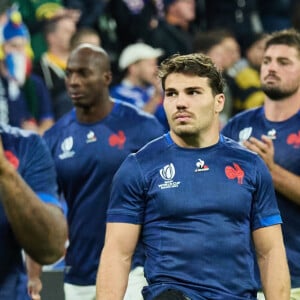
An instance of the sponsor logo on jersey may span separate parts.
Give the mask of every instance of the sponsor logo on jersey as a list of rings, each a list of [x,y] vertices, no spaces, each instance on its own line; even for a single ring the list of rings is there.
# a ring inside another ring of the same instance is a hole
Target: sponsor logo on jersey
[[[300,131],[297,132],[299,133],[291,133],[287,138],[287,143],[288,145],[292,145],[295,148],[299,149],[300,147]]]
[[[125,133],[124,132],[120,130],[117,134],[112,134],[109,138],[109,145],[112,147],[118,147],[119,149],[123,149],[126,139]]]
[[[75,153],[72,149],[73,147],[73,137],[71,136],[66,138],[65,138],[61,145],[61,148],[62,152],[63,153],[59,154],[59,158],[63,160],[64,159],[73,157]]]
[[[238,184],[243,184],[244,175],[245,175],[244,171],[241,168],[237,163],[233,163],[233,166],[226,166],[225,169],[225,173],[228,179],[234,180],[232,179],[237,179]]]
[[[164,166],[159,172],[161,177],[164,181],[164,183],[158,185],[159,188],[161,189],[176,188],[179,186],[180,182],[173,181],[173,179],[175,175],[175,168],[172,162],[169,164]]]
[[[91,143],[97,141],[97,139],[95,135],[94,131],[90,130],[87,135],[87,138],[86,143]]]
[[[273,140],[277,139],[276,138],[276,135],[277,133],[275,129],[272,129],[267,132],[267,137]]]
[[[199,172],[208,171],[209,169],[209,168],[205,163],[203,160],[199,159],[198,160],[196,163],[196,167],[195,172]]]

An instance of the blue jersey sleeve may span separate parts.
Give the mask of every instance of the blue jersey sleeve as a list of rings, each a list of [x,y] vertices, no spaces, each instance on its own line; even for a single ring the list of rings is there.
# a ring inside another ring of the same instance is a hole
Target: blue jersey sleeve
[[[33,190],[44,202],[56,205],[60,207],[61,206],[57,196],[57,192],[56,173],[53,161],[49,150],[44,140],[39,136],[34,134],[27,138],[24,138],[22,143],[20,145],[20,152],[22,156],[20,160],[19,173],[27,183]]]
[[[107,215],[107,222],[120,222],[136,224],[142,224],[144,219],[144,214],[145,204],[144,197],[145,185],[143,182],[139,166],[133,154],[130,154],[127,158],[123,163],[115,175],[113,181],[111,194],[111,198],[109,204]]]
[[[260,157],[257,156],[256,164],[257,172],[256,171],[257,189],[255,195],[254,203],[253,208],[253,223],[252,221],[253,230],[263,227],[269,226],[282,223],[282,221],[279,210],[277,204],[274,187],[271,176],[267,167]]]

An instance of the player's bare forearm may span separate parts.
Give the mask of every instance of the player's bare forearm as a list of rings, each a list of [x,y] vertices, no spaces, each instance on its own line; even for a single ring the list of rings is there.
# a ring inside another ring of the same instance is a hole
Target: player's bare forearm
[[[285,251],[281,229],[279,224],[256,230],[253,234],[257,256],[263,290],[266,300],[290,300],[290,278],[288,265]]]
[[[264,293],[266,300],[290,300],[290,283],[289,272],[287,266],[285,262],[278,261],[278,256],[280,260],[281,255],[275,255],[274,257],[259,259],[259,263],[261,271],[262,284]]]
[[[141,228],[140,225],[121,223],[107,223],[105,245],[102,252],[98,271],[96,287],[97,300],[123,300],[124,295],[127,287],[128,277],[130,270],[132,257],[136,247]]]
[[[97,279],[97,300],[123,300],[126,289],[128,280],[128,276],[130,269],[130,259],[126,262],[119,259],[114,255],[113,256],[109,249],[104,249],[101,255],[101,260],[99,266],[98,274]],[[114,278],[114,280],[110,279]]]
[[[67,227],[65,218],[59,208],[43,203],[25,182],[9,162],[4,159],[0,159],[0,197],[8,220],[16,237],[20,244],[31,257],[41,264],[49,264],[54,262],[64,254],[64,247],[67,236]]]
[[[270,170],[274,185],[275,189],[282,194],[291,201],[299,205],[300,205],[300,191],[299,187],[300,183],[300,176],[294,174],[276,164],[275,164],[272,170]]]

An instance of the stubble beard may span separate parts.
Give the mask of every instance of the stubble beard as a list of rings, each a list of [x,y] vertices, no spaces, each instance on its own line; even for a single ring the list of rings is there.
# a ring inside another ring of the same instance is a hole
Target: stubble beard
[[[291,96],[297,92],[298,88],[299,87],[292,89],[286,90],[282,88],[276,86],[274,87],[275,86],[262,85],[262,91],[267,95],[270,100],[277,101],[281,101]]]
[[[180,126],[176,126],[173,128],[173,132],[178,136],[183,139],[189,139],[198,136],[198,133],[197,133],[195,128],[190,126],[185,125],[178,125]]]

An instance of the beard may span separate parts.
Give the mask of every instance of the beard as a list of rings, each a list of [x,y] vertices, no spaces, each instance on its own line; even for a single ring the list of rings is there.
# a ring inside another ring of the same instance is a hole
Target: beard
[[[172,131],[179,137],[188,143],[194,143],[191,141],[197,140],[201,131],[199,128],[191,125],[182,125],[172,126],[171,124]]]
[[[275,86],[270,86],[262,84],[262,91],[267,95],[270,100],[276,101],[280,101],[291,96],[297,92],[298,88],[298,86],[292,89],[293,88],[287,89],[289,90],[285,89]]]

